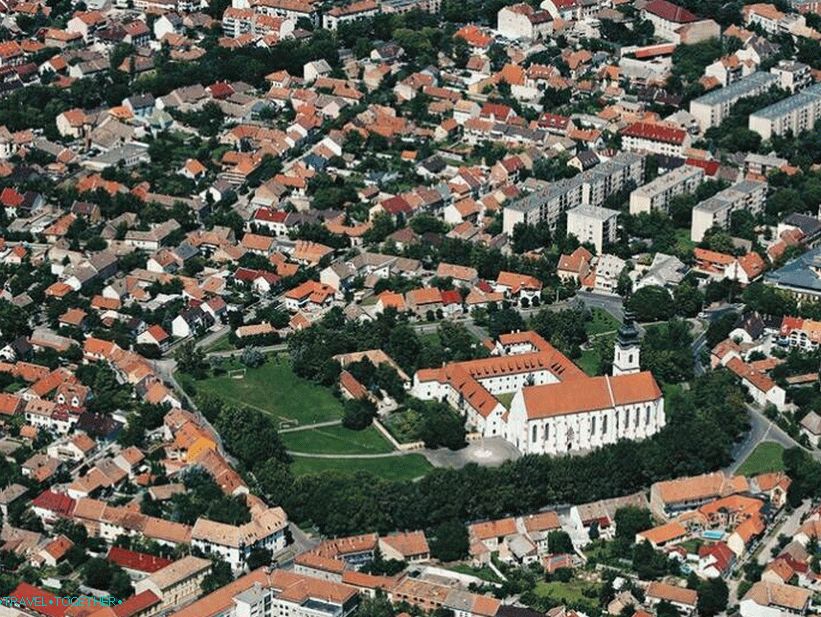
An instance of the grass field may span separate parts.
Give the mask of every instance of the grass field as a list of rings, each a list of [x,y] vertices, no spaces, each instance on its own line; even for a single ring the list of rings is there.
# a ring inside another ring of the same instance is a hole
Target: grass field
[[[585,329],[588,335],[591,336],[608,332],[616,331],[620,325],[618,321],[608,312],[598,308],[593,308],[591,312],[592,320],[585,323]]]
[[[541,597],[548,598],[556,602],[564,604],[588,606],[594,609],[598,604],[598,586],[578,579],[573,579],[566,583],[555,581],[548,582],[540,581],[535,587],[534,592]]]
[[[371,459],[327,459],[300,457],[295,457],[291,467],[293,473],[297,475],[320,474],[332,471],[351,474],[361,471],[365,471],[384,479],[394,481],[415,479],[424,475],[434,469],[421,454],[410,454],[399,457],[390,457]]]
[[[466,575],[473,576],[492,583],[500,583],[502,582],[496,574],[488,567],[477,568],[466,564],[456,564],[448,567],[449,570]]]
[[[205,349],[205,353],[210,353],[228,351],[232,351],[237,350],[230,341],[228,335],[226,335],[221,337],[215,341]]]
[[[784,470],[782,455],[785,449],[780,444],[773,442],[762,442],[756,447],[738,469],[736,474],[748,476],[763,473]]]
[[[594,348],[584,350],[579,358],[575,359],[575,363],[589,376],[593,376],[597,375],[599,366],[600,358],[598,351]]]
[[[211,393],[234,405],[251,407],[284,420],[296,421],[301,425],[309,424],[342,418],[342,405],[332,394],[330,390],[298,377],[294,374],[287,359],[280,356],[278,361],[272,360],[257,369],[247,369],[244,379],[235,379],[228,375],[221,375],[196,382],[196,387],[199,392]]]
[[[372,426],[362,431],[354,431],[341,426],[328,426],[301,431],[289,432],[279,434],[282,440],[288,450],[299,452],[326,454],[373,454],[390,452],[392,448],[388,441]]]

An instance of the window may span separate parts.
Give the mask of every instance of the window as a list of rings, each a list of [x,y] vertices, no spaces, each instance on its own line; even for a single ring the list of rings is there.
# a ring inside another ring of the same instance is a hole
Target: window
[[[544,441],[548,441],[550,433],[549,425],[550,424],[546,423],[544,424],[543,435]]]
[[[535,443],[537,439],[537,435],[538,427],[535,423],[532,427],[532,442],[534,442]]]
[[[594,416],[592,416],[591,419],[590,428],[590,432],[593,436],[596,432],[596,422],[597,418]]]
[[[607,432],[608,417],[609,416],[605,415],[602,418],[602,428],[601,430],[602,434],[606,434]]]
[[[649,425],[650,421],[651,406],[648,404],[645,411],[645,425]]]

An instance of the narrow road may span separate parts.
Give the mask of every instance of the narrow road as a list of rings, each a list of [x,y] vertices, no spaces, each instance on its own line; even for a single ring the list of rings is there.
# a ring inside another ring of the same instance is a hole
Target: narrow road
[[[407,451],[393,451],[385,453],[363,454],[338,454],[308,453],[288,450],[288,454],[292,456],[305,458],[328,459],[373,459],[392,458],[404,456],[414,453],[420,453],[424,454],[425,450]]]
[[[341,425],[342,421],[340,420],[333,420],[311,424],[288,428],[280,429],[278,430],[279,434],[303,431],[319,428],[332,426]]]

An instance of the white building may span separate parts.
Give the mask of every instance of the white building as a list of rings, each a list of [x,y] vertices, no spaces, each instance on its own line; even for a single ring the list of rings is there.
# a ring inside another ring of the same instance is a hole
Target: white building
[[[375,16],[380,12],[380,5],[374,0],[363,0],[344,6],[338,6],[333,8],[323,15],[323,28],[331,30],[336,30],[340,24],[346,23],[350,23]]]
[[[545,220],[554,229],[561,214],[579,205],[601,206],[608,197],[627,188],[641,185],[644,181],[645,160],[643,155],[630,152],[621,152],[613,158],[571,178],[552,182],[546,189],[527,195],[505,207],[503,213],[503,230],[511,235],[516,224],[521,223],[533,225]]]
[[[417,371],[411,393],[418,398],[444,400],[464,415],[470,428],[487,436],[501,436],[525,453],[544,453],[557,454],[587,450],[622,439],[641,439],[657,432],[666,424],[662,393],[651,374],[647,372],[590,378],[567,358],[533,331],[500,336],[498,349],[522,352],[483,359],[449,364],[442,368]],[[515,393],[508,410],[495,396],[505,393]]]
[[[616,242],[618,211],[605,208],[586,205],[580,205],[567,212],[567,233],[572,234],[582,243],[589,243],[595,246],[597,253],[601,253],[605,245]]]
[[[691,240],[695,242],[701,242],[706,232],[714,226],[727,230],[730,226],[732,213],[736,211],[745,210],[754,215],[762,212],[766,199],[768,186],[766,182],[761,182],[749,180],[744,180],[722,191],[712,197],[698,204],[692,211]]]
[[[675,196],[692,193],[704,180],[704,170],[698,166],[684,165],[658,177],[649,183],[634,190],[630,195],[629,208],[630,214],[635,215],[643,212],[648,213],[655,210],[667,212],[671,201]]]
[[[234,572],[242,570],[250,553],[255,549],[264,549],[276,553],[286,547],[286,530],[288,523],[287,515],[282,508],[277,507],[251,513],[251,522],[236,526],[200,518],[196,522],[192,530],[192,545],[210,556],[214,556],[230,564]]]
[[[794,94],[813,83],[812,70],[808,65],[792,60],[781,60],[778,64],[770,69],[770,73],[778,77],[779,81],[779,86],[783,89],[788,90]]]
[[[503,36],[513,40],[535,40],[551,35],[553,28],[553,20],[549,12],[545,10],[536,10],[531,5],[523,3],[501,8],[497,15],[497,31]]]
[[[690,146],[690,135],[684,130],[663,125],[645,122],[637,122],[627,127],[621,132],[622,148],[627,151],[634,152],[646,152],[668,156],[681,157],[684,149]]]
[[[821,84],[815,84],[794,95],[755,112],[749,116],[749,129],[759,134],[764,139],[769,139],[774,135],[783,135],[790,132],[794,135],[813,129],[816,123],[821,117]]]
[[[778,78],[770,73],[756,72],[725,87],[711,91],[691,101],[689,111],[696,118],[702,131],[720,125],[724,118],[728,116],[732,107],[741,99],[765,93],[778,82]]]

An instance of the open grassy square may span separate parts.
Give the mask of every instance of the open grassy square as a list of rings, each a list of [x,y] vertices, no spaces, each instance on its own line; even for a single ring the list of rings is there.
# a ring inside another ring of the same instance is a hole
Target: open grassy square
[[[433,468],[422,454],[410,454],[403,456],[363,459],[313,458],[295,456],[291,468],[293,473],[297,475],[320,474],[333,471],[341,473],[351,474],[361,471],[368,472],[385,480],[398,481],[409,481],[421,477],[430,472]]]
[[[782,456],[784,449],[780,444],[773,442],[761,442],[756,447],[741,465],[736,473],[739,475],[750,476],[768,472],[783,471],[784,467]]]
[[[356,431],[348,429],[340,425],[314,428],[302,431],[284,432],[280,434],[282,440],[289,451],[321,454],[374,454],[391,452],[392,448],[389,442],[372,426],[362,431]]]
[[[591,311],[591,320],[585,323],[585,329],[588,335],[591,336],[608,332],[613,332],[618,330],[620,324],[611,314],[604,310],[599,308],[593,308]]]
[[[198,381],[195,386],[199,392],[211,393],[236,406],[247,406],[270,414],[283,421],[294,422],[301,426],[341,418],[343,412],[341,402],[333,396],[329,389],[300,378],[295,375],[287,358],[281,356],[276,360],[270,360],[260,367],[247,370],[242,378],[227,374]]]

